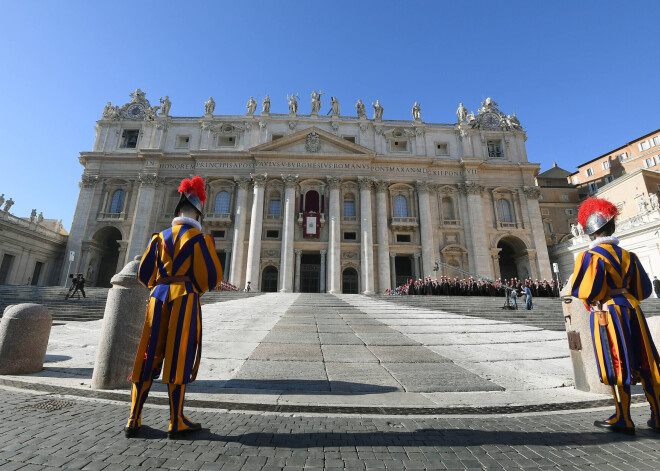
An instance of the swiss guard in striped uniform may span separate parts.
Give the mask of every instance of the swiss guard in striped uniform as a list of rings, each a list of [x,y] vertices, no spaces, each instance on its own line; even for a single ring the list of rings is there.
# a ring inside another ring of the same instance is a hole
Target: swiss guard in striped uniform
[[[132,383],[131,412],[124,430],[127,437],[135,436],[141,424],[141,413],[153,380],[159,377],[162,370],[162,381],[168,384],[170,412],[169,438],[200,429],[200,424],[194,423],[183,415],[183,406],[186,385],[195,380],[201,357],[202,323],[200,304],[200,295],[216,287],[222,279],[222,269],[211,237],[201,233],[200,219],[206,196],[202,178],[197,176],[192,179],[183,179],[178,191],[181,195],[175,210],[175,217],[170,228],[153,235],[141,260],[138,272],[139,282],[151,290],[144,326],[132,373],[128,379]]]
[[[588,250],[578,255],[572,279],[572,295],[583,300],[590,311],[592,336],[598,370],[602,382],[612,387],[616,412],[609,418],[602,421],[594,421],[594,425],[616,432],[635,434],[635,429],[630,414],[631,385],[641,381],[651,408],[651,417],[646,424],[657,432],[660,432],[660,384],[659,357],[639,303],[651,295],[651,283],[637,256],[619,247],[619,240],[612,235],[615,230],[615,217],[619,211],[613,204],[604,199],[588,198],[579,208],[578,221],[592,240]]]

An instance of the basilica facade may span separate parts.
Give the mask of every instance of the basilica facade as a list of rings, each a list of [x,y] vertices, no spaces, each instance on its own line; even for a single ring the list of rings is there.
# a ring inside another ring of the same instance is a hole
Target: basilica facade
[[[360,99],[350,115],[341,114],[338,97],[332,97],[327,115],[322,112],[321,93],[311,93],[311,114],[302,114],[296,96],[288,96],[288,113],[271,113],[270,96],[266,96],[258,111],[255,99],[249,98],[246,115],[217,115],[213,98],[209,98],[196,117],[171,117],[169,96],[153,107],[142,91],[136,90],[124,106],[107,104],[97,125],[93,150],[80,153],[80,162],[84,167],[77,206],[66,252],[75,254],[72,271],[86,274],[90,285],[107,286],[113,274],[143,252],[151,234],[170,226],[178,196],[177,187],[182,178],[200,174],[206,182],[208,194],[202,228],[213,235],[226,280],[239,287],[260,291],[354,293],[384,292],[413,278],[459,276],[552,278],[535,180],[540,165],[528,162],[525,146],[526,135],[517,117],[501,113],[497,103],[488,98],[475,113],[460,104],[453,124],[424,123],[420,104],[413,105],[411,120],[386,120],[382,104],[374,102],[372,119]]]

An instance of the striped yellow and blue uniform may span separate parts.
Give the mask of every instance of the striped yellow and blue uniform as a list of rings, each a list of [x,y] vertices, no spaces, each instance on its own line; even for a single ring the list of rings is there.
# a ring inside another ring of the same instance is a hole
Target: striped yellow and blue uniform
[[[658,353],[650,334],[645,317],[640,307],[640,302],[651,295],[652,287],[649,278],[636,255],[619,247],[617,242],[606,242],[598,245],[578,255],[572,279],[571,295],[584,301],[586,306],[591,310],[590,321],[594,349],[598,371],[603,383],[612,386],[618,412],[607,421],[622,427],[633,427],[629,412],[630,398],[630,385],[641,380],[651,407],[652,419],[658,425],[658,413],[660,409],[660,374]],[[598,320],[592,307],[599,302],[608,313],[607,337],[602,335]],[[623,287],[628,292],[620,292]],[[618,397],[614,388],[618,388]]]
[[[191,226],[183,224],[172,227],[153,235],[143,256],[138,271],[138,281],[151,290],[145,322],[134,365],[129,381],[136,383],[140,381],[149,381],[158,377],[162,366],[163,382],[181,385],[194,381],[197,373],[201,356],[202,322],[199,295],[216,287],[222,279],[222,269],[215,250],[213,239]],[[184,275],[189,280],[159,285],[159,278]]]

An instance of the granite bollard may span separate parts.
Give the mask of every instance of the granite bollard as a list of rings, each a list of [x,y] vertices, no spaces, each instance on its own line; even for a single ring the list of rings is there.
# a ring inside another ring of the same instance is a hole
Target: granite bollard
[[[143,326],[146,307],[149,291],[138,282],[137,275],[140,257],[130,262],[117,274],[110,280],[113,287],[109,290],[104,315],[102,329],[92,379],[92,389],[114,389],[128,387],[127,378],[132,369]]]
[[[0,374],[10,375],[35,373],[42,370],[46,354],[52,323],[52,317],[47,308],[39,304],[25,303],[8,306],[5,310],[0,323]]]

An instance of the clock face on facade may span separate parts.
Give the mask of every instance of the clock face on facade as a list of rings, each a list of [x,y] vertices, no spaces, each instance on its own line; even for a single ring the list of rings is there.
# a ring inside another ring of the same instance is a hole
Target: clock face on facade
[[[498,127],[500,123],[500,119],[497,115],[490,113],[486,114],[482,117],[482,122],[485,126],[490,128],[494,128]]]
[[[134,105],[133,105],[128,109],[127,113],[130,118],[136,119],[140,118],[143,114],[144,113],[144,109],[142,105],[136,104]]]

